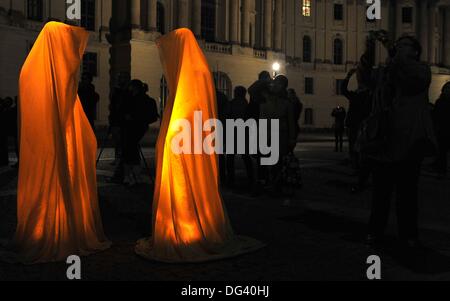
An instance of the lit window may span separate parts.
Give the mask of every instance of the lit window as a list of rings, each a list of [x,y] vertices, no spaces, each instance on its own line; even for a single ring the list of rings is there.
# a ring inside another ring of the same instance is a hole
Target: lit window
[[[311,1],[309,0],[303,0],[302,11],[302,15],[306,17],[310,17],[311,15]]]

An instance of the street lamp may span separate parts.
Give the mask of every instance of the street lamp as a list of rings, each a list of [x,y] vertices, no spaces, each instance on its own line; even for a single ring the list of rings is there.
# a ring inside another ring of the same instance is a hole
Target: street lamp
[[[278,74],[281,68],[281,66],[278,62],[274,62],[272,66],[273,74],[275,78]]]

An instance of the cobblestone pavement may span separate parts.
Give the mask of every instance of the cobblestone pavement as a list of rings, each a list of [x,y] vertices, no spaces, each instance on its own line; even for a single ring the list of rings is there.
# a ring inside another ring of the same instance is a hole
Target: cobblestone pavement
[[[346,155],[333,153],[331,143],[301,143],[296,150],[303,167],[304,187],[299,191],[289,207],[284,207],[280,198],[266,196],[252,197],[246,187],[238,187],[233,190],[225,189],[223,195],[235,232],[256,238],[266,243],[267,247],[255,253],[232,259],[204,264],[180,264],[170,265],[147,261],[136,256],[133,251],[136,239],[150,235],[152,187],[148,185],[131,189],[107,183],[106,178],[112,174],[111,160],[113,156],[111,149],[106,149],[98,168],[100,204],[106,233],[114,243],[112,249],[82,259],[82,277],[86,280],[311,280],[366,280],[366,260],[369,255],[380,255],[382,262],[382,277],[386,280],[450,280],[450,179],[437,180],[425,165],[421,182],[421,236],[428,249],[425,253],[408,255],[401,251],[395,239],[395,217],[393,217],[389,229],[390,237],[386,246],[380,250],[374,250],[365,246],[362,241],[370,205],[370,192],[353,195],[349,193],[354,177],[352,170],[345,163]],[[0,172],[0,237],[12,237],[15,225],[15,208],[16,170],[3,168]],[[65,280],[67,267],[65,263],[48,264],[33,266],[12,265],[0,263],[0,280]],[[143,153],[151,163],[154,151],[147,147]],[[238,172],[240,179],[245,176],[241,166]]]

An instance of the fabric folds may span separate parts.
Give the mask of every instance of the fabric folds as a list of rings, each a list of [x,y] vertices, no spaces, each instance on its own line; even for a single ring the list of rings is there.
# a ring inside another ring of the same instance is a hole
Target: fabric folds
[[[176,122],[182,119],[194,125],[195,112],[202,112],[202,125],[206,120],[217,119],[216,92],[212,76],[207,61],[192,32],[183,28],[172,32],[158,39],[160,56],[169,90],[169,97],[164,113],[156,150],[156,177],[153,204],[153,234],[151,238],[140,240],[136,247],[136,253],[148,259],[172,263],[181,262],[201,262],[236,256],[259,249],[264,245],[252,238],[234,236],[219,190],[218,173],[218,160],[216,154],[175,154],[171,147],[172,139],[180,132]],[[209,134],[203,132],[203,139]]]
[[[65,260],[70,255],[85,255],[108,248],[111,244],[104,235],[98,202],[95,159],[97,148],[96,138],[83,111],[77,92],[79,68],[88,40],[88,34],[84,29],[56,22],[48,22],[38,37],[22,68],[19,83],[19,94],[20,160],[17,203],[18,224],[12,246],[16,252],[18,261],[29,264]]]

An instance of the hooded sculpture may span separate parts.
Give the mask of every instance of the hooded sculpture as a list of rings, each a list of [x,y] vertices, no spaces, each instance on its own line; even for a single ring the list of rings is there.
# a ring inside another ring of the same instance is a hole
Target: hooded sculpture
[[[208,64],[192,32],[187,29],[179,29],[160,38],[158,44],[162,63],[169,90],[169,97],[164,113],[156,150],[156,161],[157,169],[153,208],[153,236],[149,239],[139,241],[136,250],[138,254],[150,259],[166,262],[196,262],[207,261],[234,256],[260,248],[262,244],[250,238],[234,236],[219,190],[218,173],[218,164],[216,155],[200,154],[175,154],[171,147],[172,139],[178,132],[177,120],[184,119],[194,125],[194,112],[202,111],[202,125],[206,120],[217,119],[215,88]],[[203,139],[209,133],[203,133]]]
[[[88,34],[84,29],[50,21],[44,26],[22,68],[19,81],[20,157],[17,204],[18,223],[13,245],[19,255],[19,260],[26,263],[34,263],[64,260],[70,255],[84,255],[108,248],[110,244],[104,235],[97,197],[95,157],[97,148],[96,139],[83,110],[77,94],[78,74],[80,63],[88,41]]]

